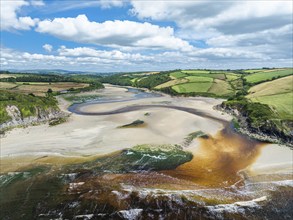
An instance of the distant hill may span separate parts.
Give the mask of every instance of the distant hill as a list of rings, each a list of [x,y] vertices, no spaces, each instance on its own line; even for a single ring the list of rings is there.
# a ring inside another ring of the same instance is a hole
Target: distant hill
[[[0,71],[7,71],[17,73],[28,73],[45,74],[71,74],[69,75],[78,74],[83,74],[88,75],[86,74],[97,75],[112,75],[117,73],[101,73],[97,72],[83,71],[74,71],[59,69],[29,69],[25,70],[13,69],[5,69]]]

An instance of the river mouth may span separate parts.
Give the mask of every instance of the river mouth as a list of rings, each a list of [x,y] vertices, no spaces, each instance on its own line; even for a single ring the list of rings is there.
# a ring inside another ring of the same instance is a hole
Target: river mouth
[[[83,112],[88,105],[99,105],[99,103],[85,103],[81,105],[74,105],[75,113],[95,117],[106,115],[117,115],[122,117],[125,113],[151,109],[157,109],[165,112],[169,109],[184,112],[188,114],[214,121],[223,127],[214,134],[205,134],[194,137],[184,147],[177,144],[150,144],[140,145],[124,150],[118,151],[86,161],[58,166],[54,163],[54,157],[51,157],[51,163],[47,163],[49,158],[43,157],[38,159],[35,164],[1,175],[1,197],[8,199],[0,201],[4,211],[0,217],[16,219],[20,216],[24,219],[50,219],[54,218],[69,219],[190,219],[198,218],[205,219],[278,219],[280,212],[285,219],[289,219],[293,216],[291,208],[292,204],[292,170],[283,170],[272,173],[251,171],[250,167],[257,163],[266,148],[266,144],[252,140],[235,132],[228,121],[199,109],[192,107],[177,106],[169,103],[157,104],[133,104],[123,107],[119,106],[111,110],[100,109],[96,112],[92,110]],[[143,128],[129,128],[130,133],[137,129],[147,129]],[[16,206],[20,212],[13,212]],[[129,102],[129,98],[120,102]]]

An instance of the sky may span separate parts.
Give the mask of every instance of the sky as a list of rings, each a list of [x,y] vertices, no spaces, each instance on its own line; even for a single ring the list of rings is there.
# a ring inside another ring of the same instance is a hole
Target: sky
[[[270,0],[271,1],[253,0],[216,1],[212,0],[163,0],[49,0],[0,0],[1,36],[1,56],[0,60],[1,70],[14,69],[59,69],[75,71],[110,72],[145,71],[153,71],[179,69],[235,69],[273,67],[292,67],[293,15],[293,8],[292,1]]]

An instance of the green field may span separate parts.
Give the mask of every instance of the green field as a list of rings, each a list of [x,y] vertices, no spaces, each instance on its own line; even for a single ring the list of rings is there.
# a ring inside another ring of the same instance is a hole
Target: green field
[[[16,92],[20,93],[27,94],[33,93],[34,95],[41,96],[46,96],[48,89],[53,89],[51,90],[55,92],[72,89],[79,89],[84,88],[89,86],[90,85],[85,83],[67,82],[45,83],[43,82],[37,83],[39,82],[16,82],[18,83],[6,83],[6,89],[8,89],[12,92]],[[1,82],[2,86],[4,82]],[[7,86],[10,84],[10,88]]]
[[[229,73],[227,73],[225,74],[228,81],[232,81],[238,79],[240,76],[237,74]]]
[[[212,82],[204,82],[200,83],[187,83],[173,86],[172,89],[176,91],[178,93],[204,93],[208,91],[212,84]]]
[[[283,93],[293,92],[293,76],[288,76],[286,77],[285,77],[268,82],[262,83],[252,87],[249,90],[249,95],[246,97],[250,98],[262,96],[266,96],[271,95]]]
[[[272,108],[278,113],[281,119],[289,119],[293,120],[293,76],[288,76],[268,82],[262,83],[253,87],[249,89],[249,93],[246,97],[251,100],[251,101],[269,105]]]
[[[263,69],[251,69],[247,70],[244,70],[245,73],[256,73],[266,71]]]
[[[291,92],[287,93],[284,93],[273,95],[264,96],[256,97],[251,98],[251,101],[269,105],[271,107],[275,110],[281,119],[288,120],[293,120],[293,93]]]
[[[291,75],[293,74],[293,69],[286,69],[282,70],[270,71],[265,71],[252,74],[249,75],[244,78],[250,83],[257,83],[262,82],[268,80],[272,80],[274,76],[275,77],[277,78],[286,76]]]
[[[184,78],[187,79],[188,79],[189,82],[200,82],[198,83],[205,82],[213,82],[213,78],[208,77],[196,76],[189,76]]]
[[[160,89],[168,87],[171,87],[175,85],[180,84],[187,83],[188,81],[189,80],[185,78],[181,78],[179,79],[175,79],[159,85],[154,88],[156,89]]]
[[[178,72],[174,72],[170,73],[170,76],[177,79],[180,78],[182,78],[188,76],[187,74],[180,72],[182,71],[176,71]]]
[[[214,82],[208,91],[210,93],[212,93],[216,95],[221,95],[225,96],[226,95],[230,95],[234,94],[234,92],[230,84],[227,82],[223,80],[221,80],[215,79]]]
[[[189,74],[207,74],[211,71],[203,70],[183,70],[180,72],[184,73]]]

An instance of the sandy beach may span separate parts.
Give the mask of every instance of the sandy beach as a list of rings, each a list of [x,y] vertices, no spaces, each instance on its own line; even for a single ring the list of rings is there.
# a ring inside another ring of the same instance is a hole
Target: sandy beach
[[[12,160],[18,161],[18,158],[23,158],[22,163],[38,162],[42,161],[44,157],[61,158],[67,158],[69,162],[75,161],[71,158],[90,158],[94,156],[104,155],[140,144],[177,144],[182,145],[189,133],[201,131],[213,137],[223,128],[222,124],[216,121],[174,109],[160,108],[156,107],[118,114],[92,116],[72,114],[67,122],[56,126],[50,126],[46,124],[24,128],[16,128],[10,131],[1,138],[1,154],[2,172],[10,168]],[[101,112],[110,111],[129,106],[138,105],[170,105],[194,108],[203,111],[208,114],[226,121],[231,120],[231,116],[222,113],[213,109],[215,105],[219,104],[223,101],[219,99],[196,97],[189,98],[181,97],[172,97],[165,95],[158,97],[136,99],[132,99],[133,95],[124,88],[107,85],[105,89],[90,93],[114,100],[120,100],[120,102],[106,103],[100,103],[82,106],[82,111],[87,112]],[[264,172],[265,168],[272,170],[271,166],[286,170],[290,168],[292,163],[292,151],[286,147],[281,147],[274,145],[267,145],[262,148],[260,156],[256,160],[249,168],[251,173],[260,172]],[[145,126],[134,128],[118,128],[119,126],[127,124],[139,119],[145,122]],[[196,154],[199,144],[199,140],[195,140],[185,149]],[[70,103],[59,97],[60,108],[66,112]],[[231,150],[234,144],[229,143]],[[274,155],[284,155],[277,157]],[[51,161],[47,159],[46,162]]]
[[[142,110],[114,115],[102,116],[87,116],[72,114],[68,122],[55,126],[51,127],[47,125],[32,126],[25,128],[17,128],[9,131],[1,141],[1,157],[11,156],[32,155],[51,155],[80,156],[98,154],[105,154],[122,149],[131,147],[138,144],[180,144],[189,133],[200,130],[208,134],[214,134],[221,128],[221,124],[208,119],[192,115],[188,113],[170,109],[150,108],[152,109]],[[218,112],[213,110],[213,106],[220,103],[221,100],[198,98],[172,98],[168,96],[142,99],[122,102],[97,104],[83,107],[83,111],[107,111],[130,105],[151,104],[162,104],[167,103],[182,106],[189,106],[203,110],[219,117],[224,117]],[[114,87],[107,87],[101,94],[106,96],[110,94],[116,98],[130,98],[126,89]],[[138,119],[145,121],[146,126],[142,128],[134,128],[122,129],[116,128],[122,125],[130,123]],[[60,106],[64,111],[68,105],[66,102],[61,102]],[[149,116],[144,115],[149,112]],[[230,116],[225,116],[228,120]]]

